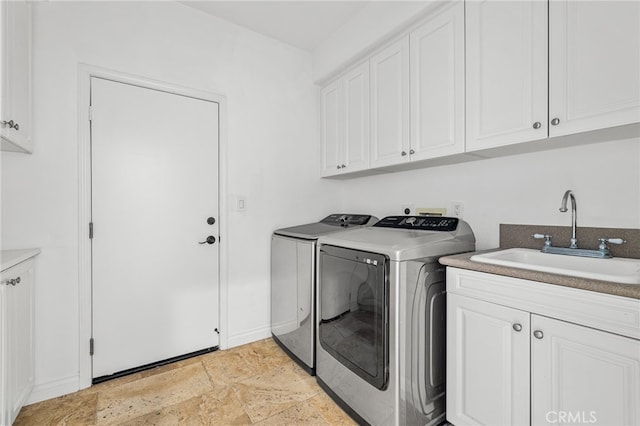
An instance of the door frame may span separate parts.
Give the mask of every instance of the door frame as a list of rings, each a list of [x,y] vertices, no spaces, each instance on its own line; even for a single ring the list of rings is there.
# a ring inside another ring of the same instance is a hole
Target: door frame
[[[91,219],[91,161],[89,112],[90,100],[91,78],[96,77],[116,82],[217,103],[219,107],[218,169],[219,179],[218,183],[219,233],[220,239],[226,242],[227,229],[227,98],[223,95],[178,85],[81,63],[78,68],[78,293],[79,323],[79,389],[92,386],[92,360],[89,350],[89,342],[92,336],[92,278],[91,241],[89,237],[89,223]],[[228,348],[228,319],[227,254],[226,243],[219,246],[219,327],[220,333],[219,346],[222,350]]]

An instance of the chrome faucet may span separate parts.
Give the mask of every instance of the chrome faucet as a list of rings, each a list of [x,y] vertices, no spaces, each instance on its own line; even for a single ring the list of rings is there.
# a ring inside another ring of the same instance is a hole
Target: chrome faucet
[[[551,242],[551,235],[537,233],[531,236],[536,239],[545,239],[544,245],[541,249],[542,253],[569,255],[576,256],[600,258],[612,258],[611,252],[607,243],[618,244],[622,244],[627,242],[620,238],[599,238],[600,243],[598,250],[584,249],[579,249],[576,236],[576,225],[577,209],[575,197],[572,190],[568,190],[564,193],[559,212],[568,212],[567,201],[571,199],[572,221],[572,235],[569,248],[553,246]]]
[[[569,248],[575,249],[578,248],[576,234],[576,225],[577,209],[575,197],[572,190],[567,190],[564,194],[562,199],[561,206],[559,209],[560,212],[568,212],[567,203],[569,197],[571,201],[572,221],[572,236],[570,240],[570,244]]]

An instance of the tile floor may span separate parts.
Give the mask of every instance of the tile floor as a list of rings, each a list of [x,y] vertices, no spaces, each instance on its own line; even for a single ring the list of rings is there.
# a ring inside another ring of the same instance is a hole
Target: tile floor
[[[356,425],[324,392],[315,380],[293,362],[271,338],[225,351],[218,351],[102,383],[72,394],[23,407],[14,425],[239,425]]]

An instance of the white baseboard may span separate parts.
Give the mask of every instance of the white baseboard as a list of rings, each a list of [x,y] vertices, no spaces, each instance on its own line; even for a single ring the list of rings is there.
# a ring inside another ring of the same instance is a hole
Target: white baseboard
[[[270,324],[266,326],[262,327],[251,330],[237,334],[228,337],[227,342],[227,347],[221,349],[229,349],[238,346],[253,342],[267,338],[271,337],[271,329]]]
[[[26,404],[27,405],[75,392],[79,390],[79,375],[73,375],[56,379],[43,383],[35,384],[33,389],[30,395],[27,399]]]
[[[78,375],[72,375],[36,384],[26,402],[27,405],[79,391],[80,387],[80,380]],[[230,336],[227,341],[228,347],[221,349],[228,349],[253,342],[271,337],[271,328],[269,325],[261,327]]]

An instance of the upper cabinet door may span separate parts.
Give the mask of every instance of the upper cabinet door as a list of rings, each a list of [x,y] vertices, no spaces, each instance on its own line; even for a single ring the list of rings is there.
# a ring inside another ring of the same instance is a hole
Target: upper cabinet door
[[[341,85],[339,80],[324,88],[321,93],[321,131],[322,129],[321,142],[322,176],[330,176],[340,173],[341,167],[340,149],[341,117],[340,105],[341,101]]]
[[[382,50],[370,60],[371,78],[371,118],[372,122],[371,133],[371,168],[380,167],[392,165],[408,161],[409,155],[409,37],[405,36],[404,38]]]
[[[467,74],[466,149],[471,151],[547,138],[547,92],[548,88],[547,69],[547,2],[537,1],[504,1],[486,0],[466,2],[466,56]]]
[[[2,30],[2,109],[1,126],[2,150],[31,153],[32,149],[31,130],[31,98],[32,94],[31,71],[31,5],[24,1],[0,1]]]
[[[344,145],[343,150],[345,157],[345,167],[344,172],[351,172],[368,169],[369,165],[370,123],[370,94],[369,65],[366,61],[343,78],[344,108]]]
[[[549,59],[550,92],[549,113],[550,125],[549,136],[555,136],[632,123],[640,121],[640,1],[564,1],[554,0],[550,2],[549,19],[550,25]]]
[[[464,152],[464,78],[464,4],[458,1],[453,7],[441,13],[410,34],[411,100],[411,160],[420,160]]]

